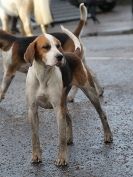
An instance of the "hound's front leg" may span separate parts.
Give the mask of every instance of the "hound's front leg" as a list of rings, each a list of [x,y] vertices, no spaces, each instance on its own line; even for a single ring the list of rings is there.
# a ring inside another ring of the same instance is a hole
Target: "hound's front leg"
[[[57,159],[55,163],[58,166],[63,166],[67,165],[68,162],[67,157],[67,146],[66,131],[66,112],[64,108],[60,106],[56,107],[54,107],[55,112],[56,114],[58,126],[59,142],[59,150]]]
[[[29,108],[28,115],[29,120],[30,118],[32,129],[32,162],[34,163],[38,163],[42,161],[42,159],[41,155],[42,155],[40,146],[39,135],[39,123],[38,112],[37,110],[38,108],[36,104],[32,104]]]

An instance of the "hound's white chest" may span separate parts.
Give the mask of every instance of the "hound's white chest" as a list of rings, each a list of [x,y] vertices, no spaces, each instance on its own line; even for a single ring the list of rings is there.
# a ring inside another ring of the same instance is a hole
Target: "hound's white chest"
[[[38,91],[38,94],[37,94],[39,97],[42,96],[47,99],[51,102],[57,103],[60,98],[62,97],[63,85],[62,76],[59,68],[57,67],[55,67],[55,68],[52,72],[48,73],[47,74],[42,76],[40,72],[40,78],[39,83],[40,83]]]

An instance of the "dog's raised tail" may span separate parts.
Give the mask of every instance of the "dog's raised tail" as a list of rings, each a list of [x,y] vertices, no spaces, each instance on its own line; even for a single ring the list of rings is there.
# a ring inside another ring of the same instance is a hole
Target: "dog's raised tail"
[[[75,51],[77,55],[80,55],[81,53],[81,45],[79,39],[70,31],[63,26],[61,24],[61,27],[62,31],[70,37],[74,43],[75,49],[74,53]]]
[[[87,19],[87,9],[85,5],[83,4],[85,3],[81,3],[80,6],[80,20],[84,21],[85,23]]]
[[[81,3],[80,6],[80,20],[77,27],[76,28],[73,33],[74,33],[78,38],[87,20],[87,9],[85,5],[83,4],[85,3]]]

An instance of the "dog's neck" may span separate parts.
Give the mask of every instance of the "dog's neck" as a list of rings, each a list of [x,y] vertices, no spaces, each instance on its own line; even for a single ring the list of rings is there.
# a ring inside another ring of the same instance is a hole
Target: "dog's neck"
[[[39,81],[39,82],[43,83],[41,82],[47,82],[51,76],[53,73],[54,75],[55,67],[57,66],[49,66],[44,63],[40,61],[39,62],[35,60],[33,61],[33,65],[36,75],[36,76]]]

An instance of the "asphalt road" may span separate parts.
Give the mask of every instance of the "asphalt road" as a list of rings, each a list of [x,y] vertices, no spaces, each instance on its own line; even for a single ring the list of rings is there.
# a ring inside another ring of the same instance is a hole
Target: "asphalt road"
[[[114,140],[111,145],[105,145],[103,141],[103,133],[100,120],[92,105],[83,94],[80,90],[76,96],[75,103],[69,104],[69,109],[73,119],[74,145],[69,147],[69,166],[65,168],[58,168],[53,164],[57,154],[57,126],[55,116],[53,110],[48,110],[40,109],[39,113],[40,121],[40,136],[43,153],[43,163],[38,165],[31,164],[31,133],[30,126],[27,121],[27,110],[25,98],[25,80],[26,76],[18,72],[15,78],[9,89],[5,99],[0,104],[0,177],[132,177],[133,175],[133,103],[133,62],[132,58],[133,50],[132,52],[133,36],[125,36],[98,37],[88,38],[84,38],[83,41],[86,47],[86,59],[87,63],[96,73],[101,83],[104,87],[104,97],[101,101],[102,106],[107,113],[109,122],[113,133]],[[2,77],[2,65],[0,61],[0,81]]]

